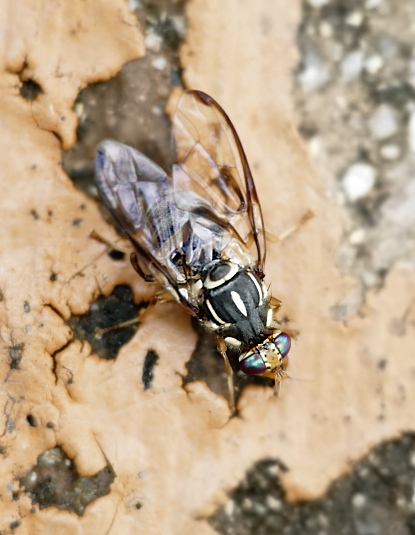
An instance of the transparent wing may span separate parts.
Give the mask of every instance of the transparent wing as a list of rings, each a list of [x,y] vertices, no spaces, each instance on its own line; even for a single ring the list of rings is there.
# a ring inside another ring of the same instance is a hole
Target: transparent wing
[[[228,116],[214,99],[200,91],[187,91],[181,96],[173,121],[173,135],[177,161],[173,168],[173,185],[178,206],[183,209],[195,214],[202,214],[241,241],[254,260],[254,266],[258,273],[262,276],[266,253],[265,236],[262,212],[251,172],[240,140]],[[190,204],[183,191],[192,191],[206,202]]]
[[[113,217],[128,236],[136,252],[136,256],[132,258],[133,264],[137,271],[148,280],[156,280],[174,295],[187,308],[194,314],[197,313],[197,307],[189,300],[186,288],[187,281],[183,268],[178,262],[178,253],[182,248],[184,237],[189,235],[189,215],[175,206],[170,177],[158,166],[138,151],[130,147],[114,141],[103,141],[96,150],[96,179],[105,204]]]

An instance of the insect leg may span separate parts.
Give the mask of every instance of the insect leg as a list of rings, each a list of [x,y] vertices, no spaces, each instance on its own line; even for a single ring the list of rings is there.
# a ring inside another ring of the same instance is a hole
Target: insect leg
[[[282,304],[280,300],[274,297],[271,297],[269,301],[270,303],[270,305],[274,313],[275,313],[280,309],[281,305]]]
[[[99,234],[93,229],[92,229],[89,234],[90,238],[91,238],[105,245],[111,249],[115,251],[119,251],[126,254],[130,254],[132,250],[132,248],[124,246],[121,244],[115,243],[110,241],[103,237]]]
[[[284,241],[294,233],[300,229],[308,220],[314,217],[314,213],[309,209],[301,218],[298,222],[287,229],[277,236],[274,235],[267,232],[265,234],[266,239],[272,243],[279,243]]]
[[[121,328],[128,327],[133,325],[142,323],[149,312],[157,303],[165,303],[171,301],[176,301],[172,295],[168,291],[160,290],[151,300],[145,308],[140,309],[137,316],[129,320],[110,326],[106,328],[96,328],[95,332],[100,336],[102,336],[108,332]]]
[[[155,279],[152,275],[145,273],[139,264],[138,258],[137,254],[133,251],[130,255],[130,260],[133,267],[140,276],[147,282],[154,282]]]
[[[233,371],[228,358],[227,353],[227,347],[225,341],[221,338],[217,337],[216,339],[218,348],[222,356],[224,361],[225,371],[227,376],[229,403],[232,415],[236,414],[235,397],[234,384],[233,375]]]

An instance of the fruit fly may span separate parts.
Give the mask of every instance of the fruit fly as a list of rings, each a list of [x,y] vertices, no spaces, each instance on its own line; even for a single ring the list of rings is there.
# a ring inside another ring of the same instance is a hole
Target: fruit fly
[[[269,295],[264,279],[266,241],[262,211],[251,172],[241,142],[228,116],[215,100],[203,92],[192,90],[181,95],[173,120],[173,138],[175,158],[171,176],[138,150],[114,141],[103,141],[96,150],[96,177],[103,201],[114,219],[126,234],[132,245],[131,262],[136,271],[145,281],[158,283],[167,294],[179,303],[209,331],[215,334],[219,351],[223,358],[227,375],[231,409],[235,410],[232,370],[228,357],[228,349],[239,351],[239,369],[247,375],[266,376],[275,380],[277,388],[285,373],[285,360],[291,343],[289,335],[281,331],[273,316],[281,303]]]

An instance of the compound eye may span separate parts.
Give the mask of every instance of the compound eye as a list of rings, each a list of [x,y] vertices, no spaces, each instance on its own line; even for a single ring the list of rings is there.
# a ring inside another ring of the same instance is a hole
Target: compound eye
[[[275,338],[274,342],[280,353],[282,358],[283,358],[289,353],[291,345],[291,340],[288,334],[282,332]]]
[[[256,351],[244,359],[240,363],[240,370],[247,375],[260,375],[264,373],[267,369],[263,359],[258,351]]]

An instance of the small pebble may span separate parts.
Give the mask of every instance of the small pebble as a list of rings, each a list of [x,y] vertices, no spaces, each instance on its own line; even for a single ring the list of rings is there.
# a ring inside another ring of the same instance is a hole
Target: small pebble
[[[350,26],[357,27],[361,26],[364,20],[364,16],[362,12],[360,11],[352,11],[346,18],[346,23]]]
[[[413,111],[410,116],[408,126],[408,143],[411,151],[415,153],[415,111]]]
[[[321,137],[317,135],[316,135],[312,137],[311,137],[308,142],[308,148],[311,155],[311,156],[316,157],[321,153],[322,144]]]
[[[327,65],[322,59],[322,58],[312,51],[308,51],[304,59],[304,67],[299,75],[299,81],[304,91],[312,91],[318,89],[327,83],[329,79],[329,73]]]
[[[390,106],[386,104],[382,104],[377,108],[372,116],[369,121],[369,125],[373,135],[377,139],[384,139],[391,136],[395,134],[398,128],[398,124],[396,119],[396,115],[394,109]]]
[[[233,515],[235,511],[235,502],[232,500],[230,500],[226,503],[225,508],[225,514],[229,517],[233,516]]]
[[[326,21],[323,20],[320,24],[319,27],[319,32],[322,37],[327,38],[332,37],[333,33],[333,26]]]
[[[165,57],[161,56],[159,56],[152,61],[152,64],[153,68],[154,68],[161,71],[165,69],[167,65],[167,61]]]
[[[389,161],[393,161],[399,158],[401,154],[401,150],[399,146],[394,144],[385,144],[387,145],[383,145],[380,149],[380,154],[383,159]]]
[[[141,7],[141,3],[137,0],[128,0],[128,5],[131,11],[135,11],[137,9]]]
[[[366,0],[365,4],[365,8],[368,9],[376,9],[382,6],[384,0]]]
[[[367,501],[366,496],[360,493],[357,493],[352,496],[352,504],[354,508],[359,509],[363,508],[365,506]]]
[[[154,52],[159,52],[161,48],[163,41],[162,37],[158,34],[152,31],[151,30],[145,37],[144,43],[146,48]]]
[[[349,167],[345,173],[342,180],[342,185],[348,200],[352,202],[362,198],[369,194],[375,184],[377,171],[372,165],[364,163],[356,163]]]
[[[271,495],[267,495],[266,500],[266,504],[269,510],[274,511],[279,511],[282,509],[282,505],[281,500],[278,499]]]
[[[328,3],[329,3],[329,0],[307,0],[309,5],[315,8],[319,8],[322,7]]]
[[[350,53],[346,55],[341,64],[341,70],[342,78],[346,81],[350,81],[358,77],[362,71],[363,65],[363,53],[359,50]]]
[[[383,60],[381,56],[379,55],[372,55],[365,60],[364,64],[364,68],[368,73],[373,75],[377,73],[382,69],[383,65]]]
[[[349,236],[349,242],[353,245],[358,245],[363,244],[366,238],[366,233],[365,229],[361,228],[354,230]]]

